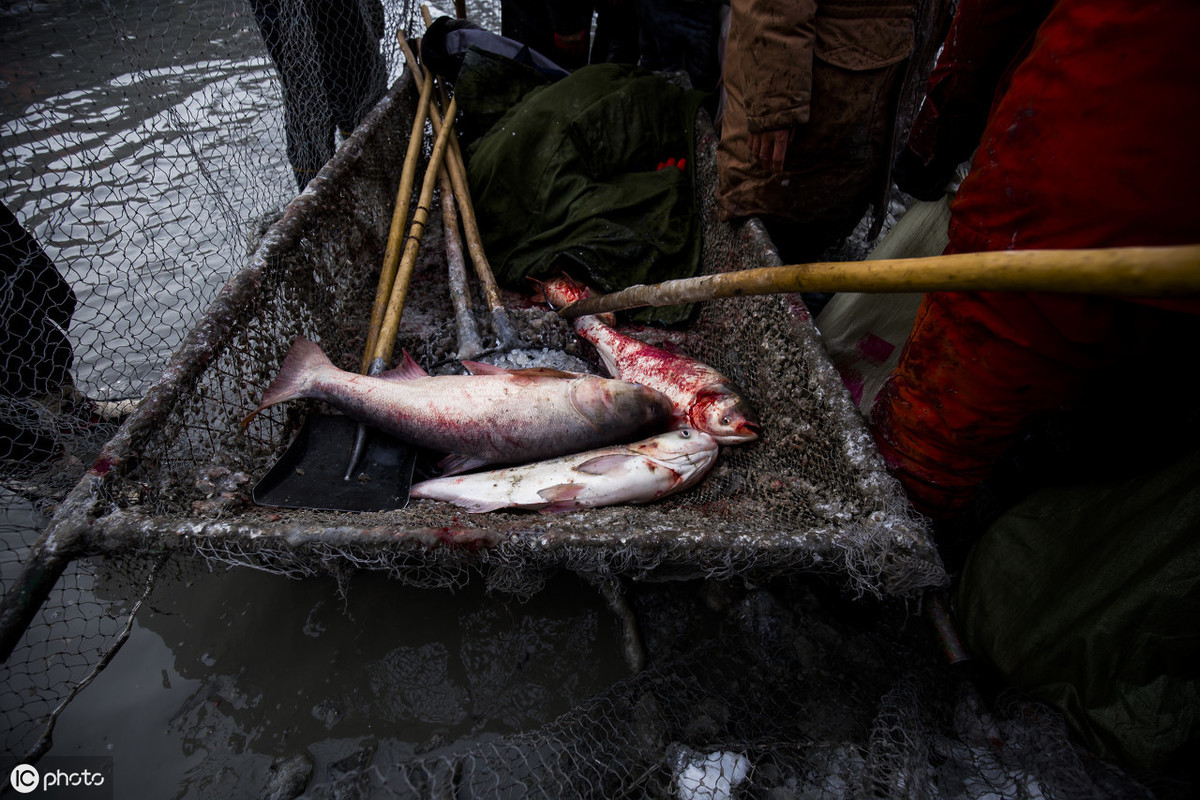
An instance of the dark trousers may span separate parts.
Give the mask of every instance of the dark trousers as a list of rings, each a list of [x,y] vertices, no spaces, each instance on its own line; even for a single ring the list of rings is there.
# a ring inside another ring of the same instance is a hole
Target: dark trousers
[[[334,153],[335,128],[348,136],[386,90],[387,70],[378,45],[383,32],[383,8],[378,0],[251,0],[259,30],[280,76],[283,89],[288,158],[296,174],[298,186],[301,190]]]

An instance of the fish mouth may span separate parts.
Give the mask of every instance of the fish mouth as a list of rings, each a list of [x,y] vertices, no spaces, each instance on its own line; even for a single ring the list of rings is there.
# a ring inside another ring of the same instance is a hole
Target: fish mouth
[[[742,444],[751,442],[756,440],[760,437],[761,431],[761,425],[755,422],[746,421],[737,424],[732,431],[722,434],[712,434],[717,441],[722,444]]]
[[[744,441],[752,441],[757,440],[762,432],[762,426],[759,416],[740,396],[736,409],[737,413],[735,417],[736,423],[734,427],[736,434],[742,437]]]
[[[755,422],[745,421],[732,424],[715,425],[696,422],[686,417],[675,416],[672,420],[675,427],[689,427],[703,431],[709,435],[720,444],[725,445],[743,444],[757,440],[761,432],[761,426]]]

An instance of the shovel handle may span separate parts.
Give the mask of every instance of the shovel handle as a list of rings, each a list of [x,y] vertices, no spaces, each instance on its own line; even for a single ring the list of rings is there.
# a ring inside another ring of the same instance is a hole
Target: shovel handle
[[[616,292],[578,301],[558,311],[564,319],[639,307],[683,304],[726,297],[795,292],[883,292],[980,291],[1057,292],[1152,297],[1200,294],[1200,245],[1049,250],[1020,250],[965,253],[916,258],[845,262],[820,262],[746,270],[673,280],[651,285],[638,285]]]

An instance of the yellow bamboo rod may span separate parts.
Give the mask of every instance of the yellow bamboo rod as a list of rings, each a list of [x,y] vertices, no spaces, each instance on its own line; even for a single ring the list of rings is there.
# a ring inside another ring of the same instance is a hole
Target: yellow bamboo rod
[[[428,76],[421,84],[418,105],[409,139],[393,212],[385,254],[371,316],[360,372],[366,373],[374,356],[380,332],[392,294],[392,290],[401,255],[405,229],[421,146],[424,138],[424,127],[432,95],[433,81]]]
[[[457,139],[451,136],[451,143],[446,162],[460,214],[460,218],[469,255],[493,320],[493,328],[502,347],[515,342],[516,336],[508,318],[494,273],[487,258],[470,194],[464,160]],[[418,61],[401,33],[397,32],[401,47],[409,64],[416,65]],[[444,121],[434,105],[430,112],[430,120],[435,133],[439,133]],[[420,67],[416,66],[412,72],[414,81],[422,81]],[[453,117],[446,115],[447,127],[453,126]]]
[[[640,307],[683,304],[727,297],[794,292],[885,292],[984,291],[1061,292],[1150,297],[1200,294],[1200,245],[1177,246],[1046,250],[1020,250],[965,253],[918,258],[844,262],[819,262],[748,270],[667,281],[659,284],[633,286],[617,292],[581,300],[560,310],[560,315],[567,318]]]
[[[445,125],[436,140],[426,171],[409,234],[398,269],[387,311],[379,335],[379,339],[374,352],[374,359],[389,359],[393,349],[413,271],[430,210],[434,188],[449,142],[451,128]],[[452,99],[446,111],[448,118],[456,114],[456,101]]]

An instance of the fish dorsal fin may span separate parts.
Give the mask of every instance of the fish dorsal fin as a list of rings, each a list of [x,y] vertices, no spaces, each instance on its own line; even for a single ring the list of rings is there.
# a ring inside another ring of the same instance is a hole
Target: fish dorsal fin
[[[574,467],[575,471],[587,474],[601,475],[621,466],[629,459],[639,457],[630,453],[610,453],[590,459]]]
[[[510,370],[483,362],[465,360],[460,363],[473,375],[493,375],[508,374]]]
[[[508,369],[481,362],[469,361],[462,361],[463,366],[469,370],[473,375],[509,375],[531,377],[576,378],[580,374],[546,367],[538,367],[519,369]]]
[[[535,367],[511,371],[515,374],[530,377],[562,378],[569,379],[573,379],[581,376],[581,373],[576,373],[548,367]]]
[[[401,363],[394,368],[390,370],[380,373],[377,377],[387,380],[411,380],[421,378],[428,377],[428,373],[415,361],[407,351],[404,351]]]
[[[473,470],[491,463],[486,459],[475,456],[456,454],[451,454],[442,459],[437,465],[442,472],[442,476],[450,476]]]

